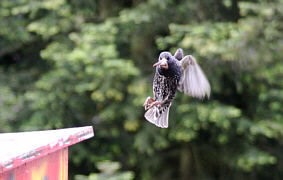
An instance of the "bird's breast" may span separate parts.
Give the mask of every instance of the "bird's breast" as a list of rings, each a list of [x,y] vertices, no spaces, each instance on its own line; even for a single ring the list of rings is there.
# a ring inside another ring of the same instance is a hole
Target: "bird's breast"
[[[161,100],[165,99],[167,96],[173,93],[175,94],[177,86],[179,82],[179,80],[178,76],[168,77],[158,74],[157,75],[155,78],[153,86],[154,88],[154,92],[156,99]]]

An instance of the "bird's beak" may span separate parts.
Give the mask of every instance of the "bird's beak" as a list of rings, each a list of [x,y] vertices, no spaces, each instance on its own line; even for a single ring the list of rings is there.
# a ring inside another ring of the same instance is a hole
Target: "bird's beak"
[[[167,59],[163,58],[163,59],[153,65],[153,67],[159,66],[159,65],[163,68],[168,69],[168,66]]]

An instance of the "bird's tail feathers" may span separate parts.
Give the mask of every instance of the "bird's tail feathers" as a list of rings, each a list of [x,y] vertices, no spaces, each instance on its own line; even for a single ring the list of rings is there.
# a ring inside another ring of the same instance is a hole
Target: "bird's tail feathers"
[[[168,128],[168,122],[169,112],[170,106],[167,108],[166,108],[164,112],[160,113],[159,108],[155,106],[153,107],[146,112],[144,116],[148,121],[157,126],[161,128]]]

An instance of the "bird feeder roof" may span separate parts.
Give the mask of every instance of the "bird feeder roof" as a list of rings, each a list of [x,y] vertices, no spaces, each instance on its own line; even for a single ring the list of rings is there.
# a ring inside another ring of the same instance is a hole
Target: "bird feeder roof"
[[[53,152],[64,148],[90,138],[94,136],[93,130],[92,126],[87,126],[85,127],[81,127],[62,129],[56,130],[34,131],[28,132],[8,133],[4,133],[0,134],[0,174],[8,170],[13,169],[23,164],[33,160],[47,155]]]

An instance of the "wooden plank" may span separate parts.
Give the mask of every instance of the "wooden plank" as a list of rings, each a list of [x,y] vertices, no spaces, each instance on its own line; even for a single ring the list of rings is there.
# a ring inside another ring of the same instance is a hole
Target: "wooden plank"
[[[88,127],[83,127],[63,129],[58,130],[36,131],[30,132],[10,133],[6,133],[0,134],[0,175],[4,172],[22,165],[23,164],[47,155],[51,153],[69,146],[84,140],[90,138],[94,135],[92,126],[86,126]]]
[[[5,172],[4,173],[0,175],[0,180],[68,180],[68,147],[61,149],[47,155],[34,160],[22,165],[18,167]]]

